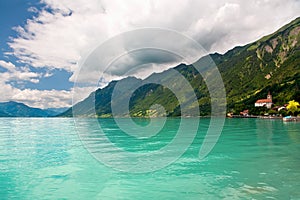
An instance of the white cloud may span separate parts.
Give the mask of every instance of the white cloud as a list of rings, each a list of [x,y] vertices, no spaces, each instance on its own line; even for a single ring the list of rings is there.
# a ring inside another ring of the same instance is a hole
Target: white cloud
[[[36,83],[39,83],[39,79],[30,79],[30,82],[38,84]]]
[[[13,63],[0,60],[0,66],[6,69],[8,71],[0,73],[0,102],[13,101],[21,102],[33,107],[42,108],[53,108],[68,107],[72,106],[72,103],[76,103],[81,100],[87,97],[91,92],[96,90],[96,87],[77,87],[76,90],[74,88],[69,91],[67,90],[48,90],[26,89],[21,89],[14,87],[11,83],[11,81],[15,81],[19,84],[23,84],[26,80],[35,84],[39,83],[39,78],[44,77],[49,77],[54,74],[47,72],[44,74],[31,72],[28,67],[16,67]],[[74,95],[75,90],[76,94]]]
[[[34,67],[46,67],[50,70],[54,68],[63,69],[73,73],[71,81],[74,81],[78,68],[78,64],[96,47],[111,37],[126,31],[148,27],[159,27],[174,30],[187,35],[200,43],[209,52],[219,52],[223,53],[234,46],[246,44],[274,31],[298,16],[300,12],[300,2],[296,0],[274,0],[270,1],[264,0],[245,1],[241,0],[192,0],[182,1],[166,0],[162,1],[150,0],[113,0],[92,0],[88,1],[82,0],[71,1],[67,0],[41,0],[47,7],[52,9],[51,13],[48,9],[39,10],[37,17],[28,20],[25,26],[15,28],[19,35],[8,44],[13,51],[5,53],[15,55],[21,63],[28,64]],[[119,66],[114,66],[114,72],[105,77],[106,81],[130,71],[132,66],[138,64],[142,65],[148,54],[136,56],[129,56],[123,59],[129,61],[130,65],[123,63]],[[145,77],[154,69],[160,71],[181,61],[172,59],[164,62],[160,59],[151,59],[149,66],[153,69],[135,73]],[[8,74],[1,74],[8,79],[21,79],[33,82],[37,82],[39,76],[28,71],[21,71]],[[88,72],[81,74],[81,81],[94,83],[99,78],[97,73],[92,73]],[[130,49],[130,44],[124,42],[112,47],[124,51]],[[49,95],[60,96],[63,103],[66,93],[44,91]],[[15,67],[10,63],[2,63],[2,66],[11,71]],[[96,58],[92,64],[98,63],[97,67],[103,72],[106,66],[100,66]],[[21,91],[22,95],[31,94],[32,91]],[[185,44],[181,44],[183,49],[189,49]],[[36,12],[35,8],[30,8],[30,12]],[[43,100],[45,104],[51,100]],[[179,41],[173,41],[178,45]],[[45,78],[51,74],[45,74]],[[47,99],[51,97],[43,96]]]
[[[15,71],[15,65],[13,63],[4,61],[2,60],[0,60],[0,66],[8,70],[9,71]]]
[[[96,46],[110,37],[119,33],[137,28],[146,27],[159,27],[173,29],[193,37],[209,51],[218,51],[223,52],[238,44],[244,44],[272,31],[294,18],[299,14],[300,8],[300,3],[296,0],[289,0],[283,1],[279,0],[267,1],[263,0],[247,1],[230,0],[180,1],[175,2],[170,0],[162,1],[157,1],[149,0],[145,1],[133,0],[126,1],[120,0],[102,0],[104,1],[94,0],[89,1],[81,0],[74,1],[64,0],[42,0],[48,7],[54,10],[51,12],[44,10],[40,11],[38,17],[28,20],[25,27],[17,27],[16,29],[21,37],[14,38],[10,45],[13,50],[13,54],[19,58],[22,62],[27,63],[35,67],[62,68],[72,72],[76,70],[78,61],[86,55]]]
[[[72,102],[76,103],[81,100],[87,97],[91,92],[95,90],[95,87],[91,87],[79,88],[76,89],[76,95],[73,94],[74,90],[69,91],[65,90],[48,90],[26,89],[19,89],[12,86],[1,81],[0,82],[0,102],[15,101],[24,103],[29,106],[33,107],[42,108],[42,109],[47,108],[57,108],[68,107],[72,106]],[[73,96],[77,98],[72,101]]]
[[[31,72],[27,67],[16,67],[13,63],[0,60],[0,66],[6,69],[8,71],[0,73],[0,102],[15,101],[22,102],[30,106],[42,108],[55,107],[67,107],[71,105],[72,96],[70,91],[58,91],[56,90],[44,91],[28,89],[20,89],[15,87],[11,85],[11,81],[15,81],[19,84],[23,84],[26,80],[33,83],[39,83],[39,79],[43,74]]]
[[[47,72],[42,76],[46,78],[53,76],[55,74],[48,72]]]
[[[29,7],[28,10],[28,12],[38,13],[39,12],[37,8],[35,7]]]
[[[14,88],[10,91],[12,92],[10,99],[14,101],[22,102],[30,106],[40,108],[54,108],[67,107],[71,106],[72,93],[70,91],[60,90],[46,90],[26,89],[22,90]]]
[[[29,81],[33,83],[37,83],[39,82],[39,78],[43,75],[39,73],[32,72],[26,67],[16,67],[13,63],[0,60],[0,66],[8,70],[6,71],[8,72],[0,73],[0,78],[2,82],[6,83],[12,81],[17,81],[21,82],[25,81]]]

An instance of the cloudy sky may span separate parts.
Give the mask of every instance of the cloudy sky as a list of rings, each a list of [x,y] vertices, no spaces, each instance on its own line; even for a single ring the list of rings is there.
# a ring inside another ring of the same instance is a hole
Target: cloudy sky
[[[113,38],[125,32],[152,27],[175,31],[198,42],[207,52],[216,52],[223,53],[237,45],[243,45],[254,41],[265,35],[273,32],[285,24],[298,17],[300,10],[300,0],[253,0],[249,1],[239,0],[164,0],[160,1],[152,0],[47,0],[1,0],[0,5],[0,97],[1,102],[13,100],[25,103],[31,106],[43,108],[66,107],[72,105],[72,97],[73,85],[81,65],[94,49]],[[160,71],[183,61],[169,55],[164,56],[164,52],[152,52],[148,50],[123,57],[112,67],[110,72],[104,79],[103,83],[122,77],[127,74],[143,77],[154,71]],[[76,80],[83,83],[78,99],[87,96],[98,84],[97,80],[104,77],[92,77],[89,73],[81,74],[82,78]],[[130,49],[131,42],[123,41],[110,46],[111,49],[122,49],[124,53]],[[94,59],[93,65],[97,65],[97,70],[103,71],[107,69]],[[136,65],[145,66],[142,73],[132,69]],[[174,41],[182,49],[190,49],[186,44]],[[192,48],[190,54],[195,59],[202,55],[192,54]],[[110,48],[104,50],[110,53]],[[150,42],[145,40],[145,44]],[[163,43],[163,38],[159,42]]]

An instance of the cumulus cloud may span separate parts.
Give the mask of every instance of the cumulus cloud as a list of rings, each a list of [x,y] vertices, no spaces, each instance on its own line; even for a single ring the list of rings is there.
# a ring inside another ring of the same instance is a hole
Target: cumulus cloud
[[[11,95],[11,100],[25,103],[25,104],[33,107],[42,108],[52,108],[69,107],[71,104],[71,97],[72,95],[70,91],[60,90],[61,91],[53,90],[45,90],[27,89],[21,90],[13,88],[11,91],[13,92],[12,97]]]
[[[71,91],[65,90],[48,90],[26,89],[19,89],[14,87],[9,84],[7,84],[0,80],[0,102],[13,101],[22,102],[32,107],[43,108],[41,109],[48,108],[57,108],[68,107],[72,106],[72,103],[76,103],[81,100],[87,97],[91,92],[95,90],[95,87],[76,88],[76,99],[72,100],[74,89],[70,90]]]
[[[274,31],[298,16],[300,12],[300,2],[296,0],[256,0],[252,1],[232,0],[194,0],[180,1],[166,0],[162,1],[150,0],[141,1],[137,0],[101,0],[92,0],[88,1],[82,0],[71,1],[67,0],[40,0],[46,7],[40,10],[30,8],[29,12],[37,12],[37,16],[28,20],[24,27],[19,26],[15,28],[19,35],[8,42],[12,52],[5,52],[18,58],[19,62],[36,67],[46,67],[50,69],[64,69],[73,73],[70,81],[79,81],[89,83],[95,83],[108,68],[105,59],[110,60],[109,54],[114,55],[115,51],[128,53],[112,65],[104,78],[106,82],[112,79],[117,79],[126,74],[144,77],[155,71],[160,71],[182,62],[177,56],[151,51],[141,51],[137,53],[128,54],[135,47],[135,43],[124,40],[105,49],[107,58],[100,58],[96,56],[90,60],[86,69],[79,69],[79,67],[90,54],[94,50],[110,38],[124,32],[147,27],[158,27],[173,30],[186,35],[199,43],[209,52],[218,52],[223,53],[234,46],[246,44]],[[147,46],[154,42],[161,43],[167,47],[175,45],[179,49],[186,50],[186,54],[191,55],[190,61],[200,58],[201,53],[197,54],[189,44],[176,40],[169,44],[164,42],[164,38],[154,36],[152,40],[141,40],[137,41]],[[30,72],[22,72],[22,78],[32,82],[37,82],[38,78],[31,74],[24,74]],[[6,70],[14,67],[9,63],[4,63]],[[139,70],[135,70],[134,66],[141,66]],[[54,95],[50,91],[48,95]]]
[[[28,81],[33,83],[37,83],[39,82],[39,78],[43,75],[42,74],[33,72],[30,71],[28,67],[16,67],[13,63],[0,60],[0,66],[6,69],[7,71],[8,72],[0,73],[0,78],[2,81],[3,82],[17,81],[21,82]]]
[[[39,12],[37,8],[35,7],[29,7],[28,10],[28,12],[38,13]]]
[[[15,65],[13,63],[4,61],[2,60],[0,60],[0,66],[8,70],[9,71],[14,71],[15,69]]]
[[[77,69],[79,60],[83,58],[100,44],[109,38],[120,33],[138,28],[149,27],[160,27],[175,30],[188,35],[196,40],[209,52],[217,51],[222,53],[236,45],[245,44],[273,31],[297,16],[300,10],[300,3],[296,0],[286,0],[288,1],[275,0],[269,1],[265,0],[245,1],[232,0],[176,1],[176,7],[173,0],[160,1],[148,0],[147,1],[131,0],[127,1],[117,0],[112,1],[108,0],[93,0],[89,1],[79,0],[75,1],[61,0],[42,0],[48,9],[39,10],[38,16],[28,20],[25,27],[15,27],[20,36],[12,40],[9,44],[14,52],[8,52],[18,57],[20,61],[31,65],[37,67],[62,68],[67,70],[73,72]],[[128,44],[124,43],[120,48],[126,48]],[[187,48],[185,45],[181,48]]]
[[[153,72],[153,71],[158,72],[181,62],[192,63],[196,61],[199,57],[199,55],[203,55],[205,51],[197,42],[175,31],[158,28],[146,28],[127,32],[117,36],[105,42],[96,48],[80,65],[81,68],[70,78],[70,80],[80,82],[97,82],[101,76],[108,81],[108,79],[118,79],[118,77],[135,76],[139,78],[143,78]]]
[[[16,81],[19,85],[27,81],[31,82],[36,84],[39,83],[39,78],[52,76],[52,73],[46,72],[45,74],[32,72],[26,67],[16,67],[13,63],[0,60],[0,66],[6,69],[6,72],[0,73],[0,102],[15,101],[22,102],[30,106],[40,108],[50,108],[71,107],[72,103],[76,103],[81,100],[88,96],[88,95],[97,88],[93,87],[76,87],[76,95],[74,95],[74,89],[69,90],[48,90],[26,89],[22,89],[14,87],[11,83],[12,81]]]
[[[87,97],[91,92],[95,90],[95,88],[93,87],[86,87],[82,88],[76,88],[76,95],[73,95],[74,90],[69,91],[65,90],[43,90],[29,89],[19,90],[14,88],[10,88],[13,93],[10,98],[14,101],[24,102],[26,104],[33,107],[42,108],[57,108],[68,107],[72,106],[73,103],[77,103],[80,100]],[[76,96],[76,99],[72,99],[73,96]]]

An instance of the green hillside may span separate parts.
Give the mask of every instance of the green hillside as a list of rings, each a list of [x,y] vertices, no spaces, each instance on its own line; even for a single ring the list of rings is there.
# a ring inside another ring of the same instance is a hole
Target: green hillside
[[[300,80],[300,18],[298,18],[274,33],[246,46],[237,48],[227,53],[218,60],[216,62],[221,72],[226,89],[229,108],[242,107],[238,105],[246,105],[247,108],[252,107],[255,102],[258,98],[265,98],[269,90],[273,96],[273,102],[277,105],[286,103],[290,100],[294,99],[298,101],[300,100],[300,92],[299,88]]]
[[[252,109],[256,100],[261,98],[265,98],[269,90],[272,94],[274,103],[280,105],[286,103],[290,100],[300,101],[300,18],[297,19],[286,25],[273,34],[266,36],[255,42],[241,47],[237,47],[229,51],[223,55],[215,53],[210,55],[216,64],[222,76],[226,91],[227,97],[228,109],[237,112],[247,108]],[[178,100],[171,90],[159,84],[146,84],[134,91],[130,101],[130,116],[140,117],[152,115],[157,117],[162,114],[158,111],[149,108],[157,103],[165,108],[167,116],[177,116],[181,115],[181,109]],[[188,105],[192,98],[185,94],[187,88],[183,87],[178,87],[177,94],[184,100],[186,105],[191,109],[195,106],[199,106],[201,115],[210,115],[210,98],[207,88],[203,79],[196,69],[191,65],[182,64],[172,69],[177,70],[190,84],[193,88],[198,100],[199,105]],[[91,94],[88,98],[74,106],[77,115],[81,116],[98,117],[111,117],[111,98],[114,87],[119,82],[113,81],[106,87],[98,90]],[[181,85],[184,83],[179,79],[173,77],[172,70],[168,70],[161,73],[154,73],[146,79],[142,80],[131,77],[121,80],[122,85],[133,87],[137,84],[146,83],[152,80],[161,81],[173,85]],[[118,101],[120,102],[128,97],[127,91],[120,91]],[[200,59],[197,63],[204,67],[207,67],[207,56]],[[62,116],[72,116],[72,108],[61,115]],[[118,116],[128,116],[121,107]],[[95,104],[96,114],[93,109]]]

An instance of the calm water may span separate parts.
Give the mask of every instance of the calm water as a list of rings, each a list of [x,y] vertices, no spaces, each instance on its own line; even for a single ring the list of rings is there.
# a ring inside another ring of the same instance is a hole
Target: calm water
[[[201,119],[199,133],[193,143],[182,157],[172,164],[156,172],[138,174],[121,172],[106,166],[95,159],[82,145],[76,132],[73,119],[9,119],[1,118],[0,123],[0,199],[146,199],[270,199],[300,199],[300,123],[284,123],[278,120],[238,119],[227,119],[222,135],[212,152],[202,162],[198,158],[198,154],[203,138],[203,134],[208,126],[209,119]],[[129,152],[148,152],[158,150],[170,142],[174,136],[178,127],[180,119],[172,119],[168,120],[165,128],[157,135],[149,139],[136,139],[127,137],[118,129],[111,119],[101,120],[102,126],[111,142]],[[97,121],[93,119],[80,119],[80,127],[85,129],[87,134],[93,133],[96,137],[98,133]],[[119,159],[117,151],[111,151],[110,155],[112,161]],[[142,124],[148,121],[137,120]],[[98,141],[105,149],[105,144]],[[123,162],[113,162],[116,165]]]

